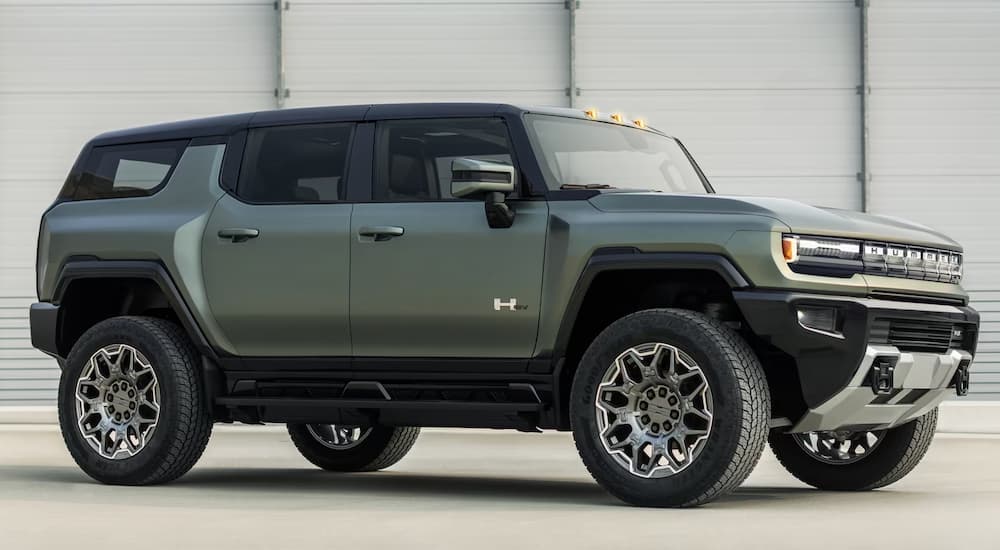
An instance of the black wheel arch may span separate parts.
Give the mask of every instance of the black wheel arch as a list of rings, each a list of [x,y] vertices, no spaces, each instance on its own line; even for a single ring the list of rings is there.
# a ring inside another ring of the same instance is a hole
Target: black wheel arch
[[[568,391],[576,370],[573,350],[581,346],[575,340],[580,329],[581,318],[588,295],[600,276],[618,273],[625,275],[644,273],[661,273],[667,278],[691,273],[710,274],[714,284],[723,286],[727,292],[751,287],[752,283],[726,255],[719,253],[672,252],[644,252],[634,247],[607,247],[595,250],[579,275],[569,300],[564,310],[556,339],[551,348],[551,354],[556,398],[557,422],[561,429],[568,429]]]
[[[169,309],[174,319],[183,329],[202,355],[213,360],[218,359],[218,353],[209,342],[166,267],[158,260],[102,260],[88,257],[83,259],[72,259],[64,264],[60,270],[51,300],[52,304],[60,309],[55,328],[55,342],[58,356],[66,357],[73,343],[89,326],[75,326],[68,309],[74,307],[72,290],[74,283],[98,281],[119,282],[124,285],[133,284],[157,290],[163,300],[162,304],[152,302],[144,305],[150,310]],[[124,314],[129,312],[121,311],[117,314]]]

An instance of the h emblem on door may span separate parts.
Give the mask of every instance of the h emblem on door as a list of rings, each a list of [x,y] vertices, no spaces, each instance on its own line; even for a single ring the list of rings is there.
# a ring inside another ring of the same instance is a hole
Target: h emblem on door
[[[505,309],[510,311],[514,311],[526,309],[527,306],[522,305],[518,306],[516,298],[511,298],[507,301],[503,301],[502,299],[498,298],[494,298],[494,311],[501,311]]]

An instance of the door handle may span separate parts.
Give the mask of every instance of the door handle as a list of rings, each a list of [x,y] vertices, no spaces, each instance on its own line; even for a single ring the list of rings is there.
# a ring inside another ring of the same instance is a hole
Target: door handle
[[[227,228],[218,230],[218,237],[231,240],[234,243],[240,243],[259,236],[259,230],[252,228]]]
[[[370,238],[377,242],[387,241],[395,237],[401,237],[404,233],[404,228],[397,226],[363,226],[357,231],[360,237]]]

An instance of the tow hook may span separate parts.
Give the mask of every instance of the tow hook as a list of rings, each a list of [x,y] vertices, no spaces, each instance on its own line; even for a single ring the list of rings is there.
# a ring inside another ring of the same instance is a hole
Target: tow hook
[[[968,395],[970,383],[970,374],[969,369],[970,365],[970,361],[964,359],[959,365],[955,373],[953,380],[953,384],[956,390],[956,394],[959,396],[964,396]]]
[[[894,364],[886,360],[880,359],[875,362],[871,372],[871,383],[872,391],[877,395],[887,395],[892,393],[894,385]]]

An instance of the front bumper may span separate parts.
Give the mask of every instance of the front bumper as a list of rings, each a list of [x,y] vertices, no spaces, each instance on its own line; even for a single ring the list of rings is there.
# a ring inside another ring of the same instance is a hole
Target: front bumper
[[[912,420],[935,407],[967,379],[967,371],[975,354],[979,321],[979,314],[968,306],[764,291],[739,291],[734,296],[751,330],[758,336],[792,358],[801,390],[805,411],[791,419],[793,433],[853,428],[878,429],[896,426]],[[806,328],[799,323],[797,311],[802,306],[834,308],[840,320],[837,334],[831,335]],[[883,374],[880,385],[876,368]]]

